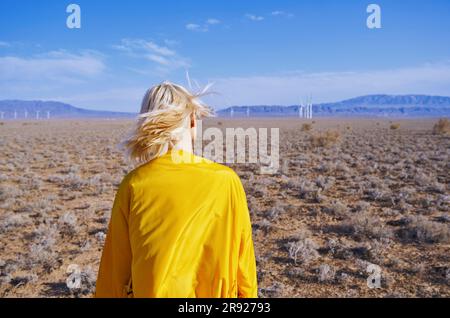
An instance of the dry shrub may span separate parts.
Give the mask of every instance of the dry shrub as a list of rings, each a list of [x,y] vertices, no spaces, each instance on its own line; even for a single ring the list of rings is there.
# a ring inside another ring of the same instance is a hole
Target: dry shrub
[[[77,272],[72,273],[71,277],[74,281],[79,280],[80,284],[79,288],[74,288],[69,291],[75,295],[73,296],[78,297],[81,295],[88,295],[93,293],[95,288],[96,276],[97,276],[95,272],[90,266],[86,266],[86,267]]]
[[[284,213],[285,209],[277,204],[276,206],[272,207],[266,211],[265,216],[270,220],[274,220],[278,219],[280,215]]]
[[[88,181],[83,179],[80,175],[74,173],[70,173],[66,175],[53,175],[48,177],[47,180],[48,182],[57,184],[64,188],[68,188],[68,189],[76,191],[84,189],[85,187],[89,185]]]
[[[260,296],[270,298],[277,298],[282,296],[282,293],[286,288],[283,283],[279,282],[275,282],[274,284],[266,288],[262,288],[259,290],[260,294]]]
[[[13,186],[5,185],[0,185],[0,201],[4,201],[8,199],[9,198],[17,198],[23,195],[23,192],[17,188]]]
[[[34,244],[30,246],[29,258],[27,259],[30,268],[40,267],[48,273],[49,273],[59,266],[57,257],[58,257],[57,253],[42,244]]]
[[[42,186],[42,181],[38,179],[38,176],[33,176],[29,177],[20,177],[17,179],[20,185],[20,188],[26,191],[37,190],[41,188]]]
[[[329,147],[335,144],[339,141],[340,137],[340,133],[337,131],[327,131],[324,133],[319,134],[310,136],[310,142],[312,147]]]
[[[312,236],[312,232],[306,227],[302,227],[292,236],[297,240],[303,240],[311,237]]]
[[[356,214],[351,218],[341,224],[334,227],[334,230],[343,234],[347,234],[356,237],[381,238],[389,238],[393,236],[393,234],[390,228],[386,227],[380,219],[380,218],[372,215],[367,211]]]
[[[0,182],[2,183],[8,181],[9,177],[7,175],[0,173]]]
[[[320,175],[316,178],[315,182],[317,187],[318,187],[324,191],[326,191],[330,189],[334,184],[335,182],[335,178],[329,176],[325,177],[321,175]]]
[[[410,241],[416,241],[428,243],[450,243],[450,227],[448,224],[444,224],[432,221],[430,221],[425,217],[420,215],[418,216],[410,216],[402,221],[407,225],[398,232],[399,236],[403,239]]]
[[[1,216],[0,221],[0,235],[18,228],[25,227],[31,224],[32,223],[29,219],[29,218],[20,214],[8,213],[6,214]]]
[[[348,212],[349,213],[347,205],[343,203],[338,200],[333,200],[328,206],[324,206],[322,209],[324,212],[335,216],[343,217],[348,216]]]
[[[295,241],[288,242],[286,246],[289,254],[289,257],[293,260],[296,265],[298,261],[299,263],[307,264],[312,261],[318,258],[319,256],[318,250],[318,246],[315,241],[310,238],[311,232],[306,228],[302,228],[295,234]]]
[[[267,234],[272,228],[272,224],[271,221],[267,220],[268,219],[264,219],[261,221],[256,223],[257,228],[262,230],[263,231]]]
[[[299,189],[299,197],[302,199],[310,200],[314,198],[314,194],[317,190],[317,187],[313,183],[308,180],[304,180],[302,181],[301,181],[298,187]]]
[[[318,274],[318,278],[319,282],[331,282],[335,280],[336,273],[336,269],[332,266],[330,266],[327,264],[321,264],[317,270]]]
[[[391,124],[390,129],[392,130],[396,130],[400,128],[400,124],[398,123],[393,123],[395,124]]]
[[[301,130],[302,131],[308,131],[312,130],[312,124],[308,123],[304,123],[303,125],[302,123]]]
[[[63,236],[73,237],[79,230],[77,219],[75,215],[71,212],[67,212],[59,218],[58,223],[58,229],[62,236],[65,237]]]
[[[293,260],[296,265],[298,261],[301,263],[306,264],[316,259],[319,255],[317,251],[318,247],[316,243],[310,239],[300,240],[302,241],[293,242],[289,242],[288,245],[289,257]]]
[[[38,275],[34,274],[28,274],[24,275],[16,276],[12,278],[10,278],[9,283],[15,287],[13,288],[17,288],[20,286],[25,285],[29,283],[36,283],[38,280]]]
[[[370,208],[371,204],[365,201],[360,201],[356,203],[353,209],[353,212],[358,212],[356,213],[363,212],[367,212]]]
[[[442,118],[434,125],[433,130],[433,134],[438,135],[449,135],[450,133],[450,123],[449,119],[445,118]]]
[[[288,159],[282,159],[281,165],[281,169],[280,169],[282,174],[287,175],[289,175],[289,168],[290,160]]]
[[[106,238],[106,234],[104,232],[100,231],[101,232],[97,232],[95,235],[95,237],[100,243],[104,243],[104,242]]]

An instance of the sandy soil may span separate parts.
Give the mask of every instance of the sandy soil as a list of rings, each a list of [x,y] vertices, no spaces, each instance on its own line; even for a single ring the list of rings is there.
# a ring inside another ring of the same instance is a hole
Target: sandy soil
[[[261,297],[450,297],[450,223],[449,206],[450,136],[431,134],[435,120],[339,119],[237,119],[233,120],[219,118],[205,122],[203,127],[255,127],[280,127],[281,172],[273,175],[261,175],[259,164],[231,164],[239,174],[246,190],[254,229],[254,237]],[[90,297],[95,287],[95,279],[115,191],[123,176],[132,169],[116,146],[133,124],[128,120],[104,120],[69,121],[0,122],[0,297]],[[66,282],[70,276],[71,264],[76,264],[74,275],[81,280],[81,289],[68,289]],[[380,288],[369,288],[368,279],[380,277]],[[381,275],[367,272],[373,263]]]

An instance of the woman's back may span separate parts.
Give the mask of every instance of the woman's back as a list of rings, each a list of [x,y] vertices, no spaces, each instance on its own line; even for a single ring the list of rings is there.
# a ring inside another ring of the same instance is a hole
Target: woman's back
[[[136,297],[257,297],[256,267],[251,232],[251,224],[244,191],[237,175],[229,168],[195,156],[189,153],[177,151],[185,157],[182,163],[174,159],[172,150],[164,155],[134,170],[126,176],[120,186],[115,200],[108,234],[101,262],[96,291],[96,297],[124,297],[132,295]],[[131,284],[131,290],[126,289]]]

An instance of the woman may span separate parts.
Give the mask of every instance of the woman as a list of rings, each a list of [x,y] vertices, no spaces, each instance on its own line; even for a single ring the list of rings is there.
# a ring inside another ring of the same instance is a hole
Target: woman
[[[196,137],[196,119],[211,115],[210,109],[199,101],[199,95],[193,95],[181,86],[165,82],[148,91],[142,102],[141,113],[135,133],[124,143],[132,159],[141,165],[127,175],[120,184],[114,203],[108,232],[101,260],[96,287],[96,297],[257,297],[256,269],[251,224],[244,190],[238,176],[230,168],[193,155],[193,144]]]

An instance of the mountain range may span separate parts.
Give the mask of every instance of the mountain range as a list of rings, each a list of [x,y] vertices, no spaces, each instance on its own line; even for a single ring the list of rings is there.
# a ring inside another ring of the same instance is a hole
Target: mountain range
[[[450,117],[450,97],[421,95],[368,95],[331,103],[313,104],[313,117],[332,117],[337,116],[350,117]],[[80,108],[64,103],[53,101],[0,100],[0,113],[3,119],[10,119],[57,118],[134,118],[137,113],[91,110]],[[234,117],[246,117],[247,113],[251,117],[297,117],[299,113],[299,105],[286,106],[276,105],[251,105],[247,106],[233,106],[219,110],[215,113],[220,117],[230,117],[232,112]]]
[[[367,95],[338,102],[330,103],[313,104],[313,115],[321,117],[345,116],[352,117],[370,116],[385,117],[427,117],[450,116],[450,97],[421,95]],[[218,114],[225,117],[230,117],[232,112],[234,117],[240,117],[247,116],[247,111],[250,117],[269,117],[298,116],[299,112],[299,105],[286,106],[272,105],[255,105],[251,106],[232,106],[218,111]]]
[[[136,116],[136,113],[116,112],[110,111],[90,110],[76,107],[69,104],[53,101],[34,101],[12,100],[0,100],[0,111],[3,115],[3,119],[34,119],[38,117],[40,119],[49,117],[52,118],[127,118]]]

